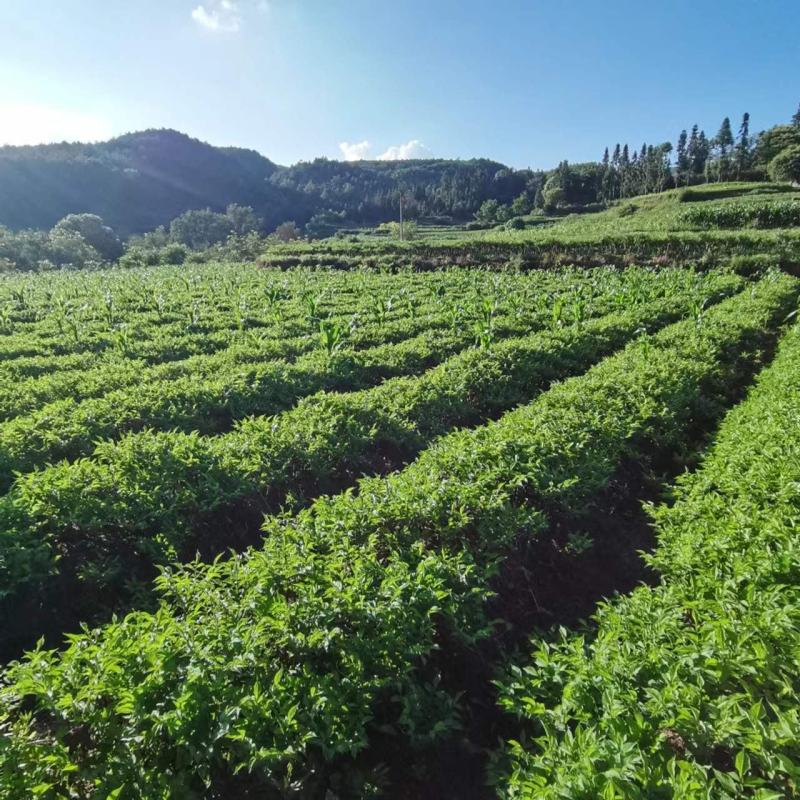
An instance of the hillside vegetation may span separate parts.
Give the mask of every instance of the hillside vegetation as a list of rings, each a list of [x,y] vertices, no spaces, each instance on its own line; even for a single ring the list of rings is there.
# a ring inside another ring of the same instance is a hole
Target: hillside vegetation
[[[315,212],[328,211],[344,214],[347,219],[374,222],[396,217],[400,190],[405,190],[415,214],[469,218],[489,198],[508,203],[525,188],[526,176],[488,159],[465,161],[429,160],[406,162],[338,162],[322,159],[285,168],[248,149],[215,147],[172,130],[153,130],[125,135],[100,144],[65,144],[0,148],[0,224],[13,229],[49,229],[68,213],[96,213],[122,237],[153,230],[190,210],[207,208],[221,213],[231,203],[252,207],[267,232],[288,219],[304,225]]]
[[[378,236],[414,240],[419,230],[452,240],[453,225],[465,233],[500,228],[513,232],[540,226],[565,240],[586,233],[603,236],[604,221],[608,232],[634,232],[646,218],[645,230],[672,230],[751,226],[785,229],[797,221],[791,206],[766,214],[712,219],[670,215],[668,207],[676,189],[684,201],[728,197],[747,192],[770,193],[800,182],[800,116],[755,135],[750,133],[750,116],[745,112],[736,137],[727,116],[713,138],[694,125],[690,136],[684,129],[675,144],[607,147],[601,161],[572,164],[564,160],[551,170],[513,169],[490,159],[453,160],[441,159],[341,162],[321,158],[282,168],[251,149],[212,146],[171,130],[147,130],[96,144],[63,144],[0,148],[0,269],[42,270],[63,267],[93,267],[118,261],[125,266],[171,264],[216,258],[253,259],[274,241],[315,240],[351,235],[347,231],[377,226]],[[610,206],[617,212],[588,223],[548,224],[569,214],[602,211]],[[640,215],[639,210],[654,210],[647,196],[667,196],[660,214]],[[730,183],[731,179],[774,183]]]

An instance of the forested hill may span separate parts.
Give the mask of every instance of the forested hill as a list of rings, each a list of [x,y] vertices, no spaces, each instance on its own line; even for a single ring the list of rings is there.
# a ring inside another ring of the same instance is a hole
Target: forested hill
[[[278,223],[294,210],[295,193],[272,185],[269,179],[278,167],[254,151],[231,148],[217,148],[171,130],[153,130],[125,135],[100,144],[62,144],[0,148],[0,224],[14,229],[27,228],[48,229],[68,213],[95,212],[122,235],[149,230],[166,223],[186,210],[207,207],[218,210],[233,202],[252,206]]]
[[[401,191],[407,211],[414,216],[443,216],[459,218],[471,218],[485,200],[494,199],[502,203],[509,203],[525,190],[532,175],[529,171],[515,171],[498,162],[486,159],[456,160],[427,159],[420,160],[341,162],[320,158],[310,162],[301,162],[291,167],[276,170],[271,179],[273,184],[301,191],[321,208],[344,212],[348,218],[365,222],[376,222],[396,217]]]
[[[208,208],[222,212],[230,202],[253,207],[267,231],[289,218],[303,224],[312,214],[322,211],[343,212],[351,219],[370,223],[390,218],[396,213],[399,194],[402,190],[412,213],[470,217],[487,198],[507,202],[524,190],[529,173],[512,171],[499,163],[483,159],[467,161],[340,162],[323,159],[282,168],[253,150],[215,147],[172,130],[151,130],[129,134],[98,144],[61,144],[0,148],[0,225],[13,229],[48,229],[69,213],[93,212],[123,236],[150,230],[175,218],[186,210]]]

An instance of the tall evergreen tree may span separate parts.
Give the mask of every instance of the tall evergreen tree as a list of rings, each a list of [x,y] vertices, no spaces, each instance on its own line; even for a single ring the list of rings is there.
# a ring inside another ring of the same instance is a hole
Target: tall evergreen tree
[[[684,185],[688,183],[688,178],[690,167],[690,161],[688,155],[687,147],[688,137],[687,132],[684,128],[679,136],[676,148],[676,186]]]
[[[697,156],[699,160],[698,165],[698,173],[702,174],[710,154],[710,144],[705,134],[704,130],[700,130],[698,137]]]
[[[716,136],[711,144],[714,151],[714,156],[713,161],[706,164],[706,172],[707,178],[715,176],[717,181],[727,180],[730,176],[730,155],[734,145],[734,140],[729,117],[726,116],[723,120]]]
[[[800,127],[800,105],[798,105],[798,109],[795,113],[792,118],[792,124],[796,127]]]
[[[658,155],[660,156],[659,171],[659,180],[658,191],[663,191],[672,185],[671,154],[673,150],[673,145],[669,142],[664,142],[658,149]]]
[[[687,154],[689,162],[689,171],[688,169],[689,180],[687,180],[687,184],[699,175],[703,174],[702,169],[698,172],[697,166],[700,160],[698,155],[699,149],[698,143],[699,137],[699,126],[695,123],[692,127],[687,148]],[[704,167],[705,162],[702,163]]]
[[[749,124],[750,116],[748,112],[744,112],[737,139],[735,158],[736,164],[736,174],[737,180],[740,179],[742,172],[746,170],[750,166],[751,154],[751,145],[749,131]]]
[[[620,159],[619,182],[620,186],[619,195],[622,197],[628,197],[632,195],[630,183],[631,169],[630,151],[627,143],[623,145]]]
[[[611,186],[609,179],[611,170],[609,148],[605,146],[603,157],[601,163],[602,167],[599,175],[598,186],[598,197],[601,201],[606,202],[612,199],[610,192]]]
[[[726,157],[734,144],[734,140],[731,127],[730,119],[726,116],[723,120],[715,140],[720,153],[721,157]]]

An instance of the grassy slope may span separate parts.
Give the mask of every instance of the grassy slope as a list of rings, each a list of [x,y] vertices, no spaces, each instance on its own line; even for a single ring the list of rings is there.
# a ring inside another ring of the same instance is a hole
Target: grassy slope
[[[725,251],[736,252],[740,241],[742,252],[796,252],[800,246],[800,228],[768,229],[701,230],[681,220],[681,212],[700,203],[704,206],[779,202],[800,197],[800,190],[788,184],[731,182],[696,186],[622,200],[605,211],[552,218],[533,215],[526,218],[527,228],[520,230],[506,230],[501,226],[490,230],[467,231],[462,228],[434,225],[420,226],[417,241],[401,242],[376,234],[375,230],[353,231],[354,236],[270,246],[265,262],[280,262],[287,259],[310,264],[330,260],[341,262],[365,258],[387,259],[386,266],[398,258],[413,260],[436,253],[439,249],[450,258],[457,257],[453,250],[464,251],[465,257],[508,246],[514,251],[531,248],[542,251],[554,248],[587,245],[610,245],[651,238],[653,247],[681,242],[712,245],[726,243]]]
[[[800,192],[788,184],[738,183],[731,182],[696,186],[657,194],[645,195],[620,201],[605,211],[586,214],[572,214],[552,224],[519,231],[494,230],[487,232],[485,238],[491,241],[529,241],[533,243],[557,240],[561,241],[628,234],[682,232],[698,230],[680,221],[680,213],[692,204],[700,202],[727,205],[746,203],[781,202],[788,196],[800,198]],[[770,235],[773,231],[759,231]]]

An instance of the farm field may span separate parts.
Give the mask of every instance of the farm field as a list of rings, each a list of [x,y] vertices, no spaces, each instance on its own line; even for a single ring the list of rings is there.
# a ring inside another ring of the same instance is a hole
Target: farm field
[[[793,426],[799,280],[756,259],[721,267],[446,268],[269,268],[234,263],[5,277],[0,285],[0,617],[0,795],[7,797],[224,798],[793,796],[799,733],[790,697],[796,691],[793,528],[797,505]],[[715,666],[704,672],[697,659],[712,651]],[[762,624],[768,607],[783,610],[770,625]],[[655,547],[646,567],[635,553]],[[642,502],[655,520],[655,541]]]
[[[115,4],[41,0],[0,7],[0,800],[800,800],[800,107],[798,103],[800,3],[657,4],[611,3],[388,3],[209,0]]]
[[[520,218],[525,227],[511,230],[501,225],[487,230],[466,231],[462,227],[420,226],[417,240],[406,242],[392,241],[373,233],[318,241],[271,245],[261,257],[263,265],[280,267],[307,266],[350,268],[365,264],[378,268],[401,264],[421,270],[455,264],[471,266],[501,266],[511,262],[524,267],[550,267],[569,264],[596,265],[633,264],[659,266],[693,265],[720,266],[734,259],[755,260],[761,266],[796,265],[800,259],[800,190],[792,184],[745,182],[727,182],[687,187],[620,200],[600,212]]]

